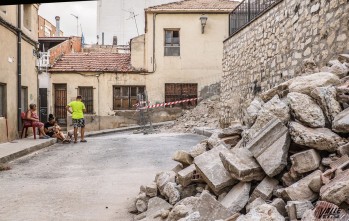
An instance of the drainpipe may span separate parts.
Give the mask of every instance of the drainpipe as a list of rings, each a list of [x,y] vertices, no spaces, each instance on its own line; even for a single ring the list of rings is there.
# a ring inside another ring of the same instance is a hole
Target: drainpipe
[[[18,109],[17,113],[18,125],[18,131],[21,130],[22,125],[21,120],[21,114],[22,110],[21,103],[21,74],[22,76],[21,69],[21,47],[22,39],[21,20],[21,6],[23,5],[18,5],[17,8],[17,28],[18,26],[17,35],[18,42],[17,47],[17,97],[18,95],[17,100]]]
[[[155,22],[157,14],[155,12],[153,15],[153,69],[152,71],[154,74],[156,66],[155,65],[155,28],[156,22]]]

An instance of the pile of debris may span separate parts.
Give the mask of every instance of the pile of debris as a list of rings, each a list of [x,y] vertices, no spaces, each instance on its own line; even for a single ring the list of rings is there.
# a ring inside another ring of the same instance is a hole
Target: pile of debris
[[[177,119],[171,127],[165,127],[161,130],[164,132],[177,132],[181,133],[192,132],[194,127],[200,127],[219,128],[219,95],[215,95],[211,97],[198,102],[198,105],[194,108],[189,110],[185,110],[182,115],[182,116]]]
[[[171,171],[157,173],[154,183],[142,187],[134,203],[133,212],[138,213],[135,220],[202,221],[224,220],[229,221],[263,221],[302,220],[307,221],[324,219],[331,220],[348,220],[349,196],[349,145],[348,141],[349,131],[349,76],[349,55],[341,55],[337,61],[331,61],[330,66],[325,68],[328,72],[321,72],[295,78],[263,93],[252,102],[245,112],[244,125],[235,124],[225,129],[218,130],[212,134],[210,138],[201,142],[189,151],[177,151],[173,158],[179,165]]]

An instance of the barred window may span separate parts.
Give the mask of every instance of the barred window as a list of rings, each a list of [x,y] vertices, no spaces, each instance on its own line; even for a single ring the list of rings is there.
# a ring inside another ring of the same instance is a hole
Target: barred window
[[[180,56],[180,41],[179,30],[165,30],[164,55],[167,56]]]
[[[135,104],[137,104],[137,95],[140,94],[144,94],[145,90],[145,86],[113,86],[113,109],[115,110],[119,110],[136,109]]]
[[[86,109],[86,113],[88,114],[92,114],[94,113],[93,104],[93,87],[79,87],[78,90],[78,95],[81,95],[82,97],[82,101],[84,104]]]

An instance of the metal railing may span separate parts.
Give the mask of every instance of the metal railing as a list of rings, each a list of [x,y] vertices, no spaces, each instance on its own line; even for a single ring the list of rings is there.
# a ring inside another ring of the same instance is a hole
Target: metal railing
[[[50,67],[50,53],[48,52],[39,52],[39,57],[37,61],[37,65],[39,69],[46,68]]]
[[[282,1],[283,0],[243,0],[229,15],[229,36],[232,36],[255,19],[256,18]]]

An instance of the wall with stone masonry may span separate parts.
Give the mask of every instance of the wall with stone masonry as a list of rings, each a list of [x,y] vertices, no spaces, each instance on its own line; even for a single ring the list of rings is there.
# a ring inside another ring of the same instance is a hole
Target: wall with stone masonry
[[[221,85],[221,97],[222,105],[221,122],[224,122],[242,119],[242,112],[258,93],[265,91],[285,81],[300,75],[306,74],[303,69],[302,66],[305,59],[311,59],[320,67],[324,65],[339,54],[345,52],[349,52],[349,0],[285,0],[280,3],[236,34],[224,42],[223,69],[223,79]]]

